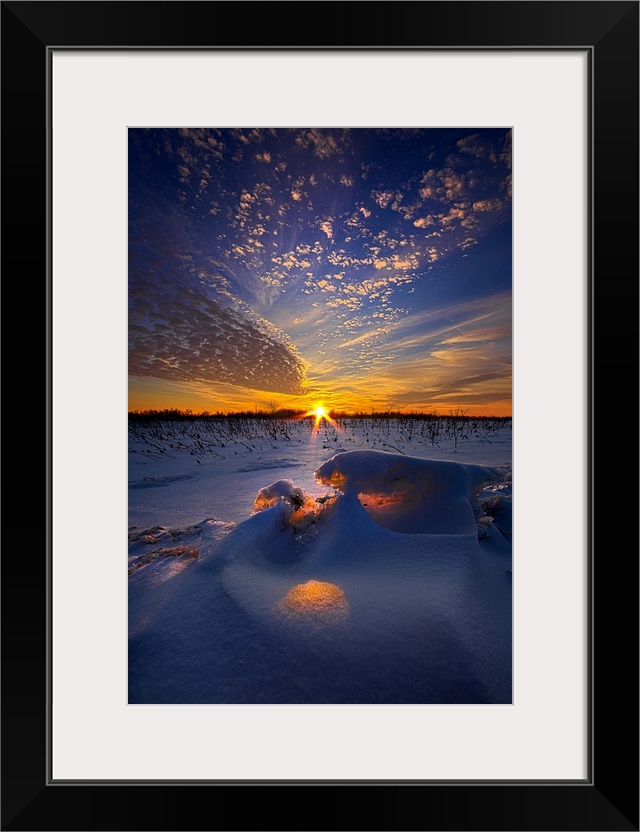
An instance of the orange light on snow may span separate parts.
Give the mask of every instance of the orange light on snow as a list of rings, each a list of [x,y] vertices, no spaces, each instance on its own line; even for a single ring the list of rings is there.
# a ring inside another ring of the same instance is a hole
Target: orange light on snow
[[[345,619],[348,611],[348,605],[344,592],[337,586],[331,583],[312,580],[305,583],[294,586],[277,605],[280,611],[288,615],[311,615],[316,620],[328,621]]]

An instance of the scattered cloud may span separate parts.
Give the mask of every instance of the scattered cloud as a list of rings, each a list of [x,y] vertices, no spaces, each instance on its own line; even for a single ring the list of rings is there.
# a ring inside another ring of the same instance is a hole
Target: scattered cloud
[[[425,172],[421,181],[420,195],[425,199],[434,200],[443,203],[464,198],[468,191],[468,182],[467,177],[464,173],[454,170],[451,166],[440,169],[432,168]]]
[[[459,140],[456,145],[459,150],[464,153],[469,154],[479,160],[487,159],[494,163],[497,159],[496,149],[492,146],[487,146],[478,134],[471,134]]]
[[[380,372],[390,365],[415,374],[424,360],[450,364],[453,348],[461,355],[462,344],[437,317],[424,323],[424,332],[409,331],[433,305],[435,299],[465,292],[487,298],[487,287],[506,279],[508,266],[494,276],[474,264],[500,239],[510,245],[511,135],[507,130],[441,131],[434,130],[238,129],[187,128],[180,130],[131,130],[130,192],[131,370],[139,375],[192,384],[222,383],[291,394],[300,390],[318,368],[340,374]],[[398,364],[420,341],[422,348],[411,367]],[[427,354],[423,335],[442,331],[448,343],[430,342]],[[476,368],[459,374],[459,378],[485,384]],[[339,352],[340,363],[330,361]]]
[[[502,201],[498,198],[493,198],[491,199],[486,199],[477,201],[473,203],[472,207],[474,212],[486,212],[499,211],[503,206]]]
[[[320,228],[326,235],[329,239],[333,239],[333,228],[331,220],[325,220],[320,223]]]
[[[320,159],[327,159],[333,156],[341,155],[344,151],[344,146],[348,141],[349,131],[341,131],[337,132],[317,129],[303,130],[297,135],[295,140],[297,145],[303,149],[310,149],[315,156]]]

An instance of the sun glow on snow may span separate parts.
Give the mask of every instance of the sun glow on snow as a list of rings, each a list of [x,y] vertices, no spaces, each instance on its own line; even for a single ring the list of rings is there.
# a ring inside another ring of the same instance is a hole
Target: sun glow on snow
[[[348,613],[348,605],[344,592],[335,584],[311,580],[293,587],[277,605],[278,610],[287,616],[311,616],[316,620],[321,620],[328,623],[344,620]]]

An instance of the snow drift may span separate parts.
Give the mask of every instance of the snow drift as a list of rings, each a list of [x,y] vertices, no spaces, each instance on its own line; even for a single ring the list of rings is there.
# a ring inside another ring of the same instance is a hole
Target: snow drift
[[[173,579],[161,605],[133,600],[129,607],[135,620],[138,604],[147,616],[136,631],[130,677],[130,701],[220,702],[433,703],[502,703],[511,702],[511,631],[510,488],[499,469],[415,458],[378,451],[340,452],[316,468],[315,480],[331,490],[315,498],[289,480],[279,480],[258,491],[252,515],[223,536],[209,533],[209,542]],[[192,621],[195,648],[177,622]],[[142,569],[137,570],[140,600],[145,594]],[[508,531],[497,525],[501,517]]]

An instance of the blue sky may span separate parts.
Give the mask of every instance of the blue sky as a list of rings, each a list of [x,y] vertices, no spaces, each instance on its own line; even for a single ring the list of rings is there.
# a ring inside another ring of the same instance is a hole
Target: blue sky
[[[447,412],[460,406],[470,413],[504,415],[511,412],[511,290],[512,286],[511,133],[509,129],[242,129],[129,129],[129,409],[166,406],[225,411],[270,403],[305,408],[319,404],[340,409],[396,409]]]

